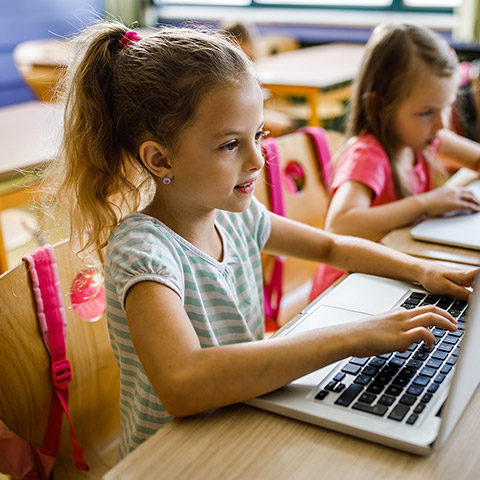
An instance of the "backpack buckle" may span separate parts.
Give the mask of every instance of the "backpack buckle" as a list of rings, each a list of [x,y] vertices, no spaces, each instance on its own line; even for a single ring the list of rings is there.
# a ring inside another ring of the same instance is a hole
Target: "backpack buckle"
[[[63,389],[67,388],[68,384],[71,380],[72,376],[72,371],[70,363],[67,359],[62,359],[52,363],[51,368],[51,374],[53,385],[57,388]]]

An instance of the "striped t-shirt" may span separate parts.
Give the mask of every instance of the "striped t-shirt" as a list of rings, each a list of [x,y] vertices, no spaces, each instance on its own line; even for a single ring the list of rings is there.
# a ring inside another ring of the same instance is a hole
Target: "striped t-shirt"
[[[263,296],[262,272],[260,252],[270,235],[270,219],[265,207],[253,197],[250,207],[242,213],[218,211],[216,225],[223,242],[223,260],[218,262],[198,249],[155,218],[138,213],[128,216],[113,230],[109,239],[105,267],[105,286],[107,301],[107,319],[110,338],[116,360],[120,368],[121,382],[121,408],[122,436],[118,457],[123,457],[171,419],[153,389],[140,362],[129,333],[124,307],[127,293],[130,287],[141,281],[156,281],[168,286],[178,293],[203,348],[262,339],[264,332]]]

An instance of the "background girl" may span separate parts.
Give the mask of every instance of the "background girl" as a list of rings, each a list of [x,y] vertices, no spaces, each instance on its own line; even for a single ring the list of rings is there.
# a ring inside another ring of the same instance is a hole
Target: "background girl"
[[[122,439],[119,452],[121,458],[173,417],[188,415],[262,395],[325,365],[350,355],[363,356],[408,348],[411,343],[422,339],[430,346],[435,339],[427,327],[434,325],[455,331],[455,320],[447,313],[434,307],[422,307],[415,311],[400,309],[340,327],[319,329],[293,337],[263,340],[264,327],[261,249],[277,255],[295,255],[349,269],[421,282],[427,289],[467,299],[475,271],[459,270],[412,258],[359,238],[335,236],[272,214],[252,196],[264,162],[260,143],[263,136],[262,94],[251,63],[244,53],[218,34],[183,28],[162,28],[143,39],[118,23],[101,23],[86,30],[79,38],[77,60],[68,77],[63,162],[59,164],[62,182],[57,198],[68,207],[73,236],[86,249],[107,247],[105,263],[106,312],[112,347],[121,372]]]
[[[452,105],[456,99],[458,79],[456,55],[442,38],[428,29],[419,26],[396,24],[383,24],[375,28],[367,44],[361,69],[354,83],[346,134],[347,143],[340,152],[332,187],[333,196],[327,215],[325,228],[333,232],[378,240],[393,229],[409,224],[423,215],[435,216],[454,210],[480,211],[480,201],[468,189],[446,185],[434,189],[434,173],[440,171],[441,161],[450,166],[480,169],[480,145],[447,129]],[[311,294],[313,299],[343,273],[321,265],[317,270]]]

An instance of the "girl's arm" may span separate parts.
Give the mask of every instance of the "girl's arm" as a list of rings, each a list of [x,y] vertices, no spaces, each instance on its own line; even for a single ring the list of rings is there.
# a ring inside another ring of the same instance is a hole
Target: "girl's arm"
[[[364,184],[353,181],[344,182],[337,190],[331,201],[325,223],[325,228],[334,233],[357,236],[376,241],[394,229],[410,224],[415,220],[423,215],[436,216],[452,210],[465,210],[480,211],[480,199],[476,198],[471,191],[465,188],[446,185],[421,194],[413,195],[379,206],[371,206],[373,191]]]
[[[373,191],[364,184],[354,181],[347,181],[340,186],[335,193],[330,203],[325,222],[325,228],[334,233],[357,236],[377,241],[393,229],[410,224],[424,213],[424,207],[416,195],[386,204],[372,207]]]
[[[371,356],[393,351],[402,351],[415,342],[423,340],[429,347],[433,346],[434,336],[428,327],[433,326],[456,331],[455,320],[445,311],[432,306],[411,310],[398,308],[389,312],[339,326],[320,328],[293,336],[207,348],[203,348],[177,294],[167,286],[146,280],[135,285],[128,292],[125,305],[129,330],[137,353],[156,393],[168,411],[175,416],[191,415],[213,408],[243,401],[274,390],[304,375],[348,356]],[[473,281],[474,271],[458,270],[430,262],[419,260],[363,239],[337,236],[272,214],[272,229],[266,250],[281,255],[291,254],[314,261],[325,261],[347,269],[389,276],[411,281],[420,281],[429,291],[467,298]]]
[[[466,167],[476,171],[480,171],[480,143],[471,140],[461,136],[447,129],[443,129],[439,133],[441,140],[438,152],[438,156],[444,163],[458,167]]]
[[[434,293],[447,294],[458,298],[467,299],[471,292],[466,288],[472,285],[475,269],[460,269],[435,262],[415,258],[377,243],[356,237],[337,235],[314,228],[271,213],[272,225],[271,234],[264,250],[268,253],[287,256],[291,256],[328,264],[344,270],[379,275],[422,284],[426,289]]]
[[[432,325],[452,331],[456,330],[455,321],[449,314],[435,307],[430,306],[412,310],[398,308],[390,312],[340,326],[321,328],[293,336],[207,348],[201,348],[198,338],[177,294],[167,287],[158,283],[145,281],[135,285],[129,290],[126,301],[126,310],[129,330],[138,355],[155,391],[169,413],[175,416],[186,416],[214,408],[243,401],[274,390],[308,373],[346,357],[376,355],[392,351],[403,351],[414,342],[424,340],[431,348],[435,338],[428,328]]]

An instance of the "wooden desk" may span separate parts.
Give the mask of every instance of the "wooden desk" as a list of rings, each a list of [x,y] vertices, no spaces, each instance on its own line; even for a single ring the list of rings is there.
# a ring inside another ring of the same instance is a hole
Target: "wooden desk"
[[[31,172],[55,156],[59,146],[61,130],[63,122],[63,107],[58,104],[50,104],[34,101],[1,108],[0,113],[0,181],[2,182],[0,190],[0,211],[26,204],[31,203],[38,191],[39,186],[35,179],[25,182],[25,173]],[[2,233],[0,229],[0,274],[8,268]]]
[[[387,480],[395,479],[410,480],[471,480],[479,478],[480,466],[480,393],[478,389],[470,404],[446,444],[438,451],[427,457],[419,457],[291,419],[242,405],[236,405],[193,417],[173,420],[120,462],[104,476],[104,480],[113,480],[202,479],[243,480],[324,479]]]
[[[457,247],[446,246],[429,242],[414,240],[410,235],[410,230],[412,225],[392,231],[381,240],[381,243],[392,248],[399,250],[414,256],[430,259],[457,263],[475,266],[480,266],[480,251],[476,250]],[[461,169],[449,179],[448,183],[454,185],[465,185],[471,181],[478,178],[479,174],[467,169]]]
[[[475,266],[480,266],[480,251],[477,250],[446,246],[429,242],[416,240],[410,236],[410,230],[412,226],[397,229],[386,235],[381,241],[382,244],[409,254],[413,256],[435,260],[451,262]]]
[[[320,105],[328,96],[334,96],[337,100],[348,99],[350,95],[350,86],[346,84],[354,79],[360,66],[364,49],[363,45],[355,44],[333,43],[281,53],[258,60],[256,66],[259,77],[265,88],[271,90],[273,94],[300,96],[306,97],[310,108],[310,114],[309,125],[320,125],[317,113]],[[344,87],[330,92],[324,90],[338,86]]]

